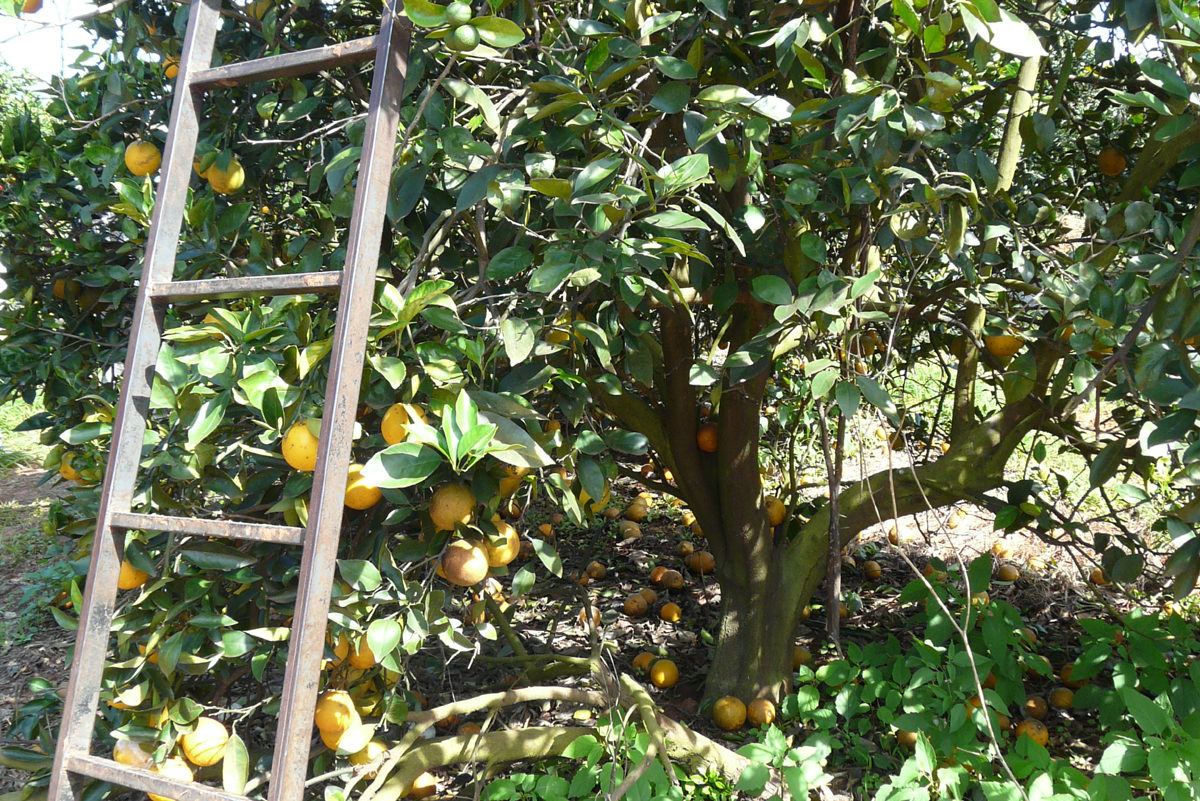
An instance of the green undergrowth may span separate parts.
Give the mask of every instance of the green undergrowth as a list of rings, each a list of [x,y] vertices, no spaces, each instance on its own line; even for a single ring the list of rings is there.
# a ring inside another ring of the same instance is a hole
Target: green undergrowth
[[[674,765],[676,783],[655,763],[635,782],[625,797],[637,801],[732,798],[806,799],[823,784],[854,798],[881,801],[976,799],[991,801],[1119,801],[1136,798],[1191,801],[1200,786],[1200,647],[1195,626],[1180,615],[1136,612],[1118,621],[1082,617],[1053,632],[1034,632],[1014,605],[984,597],[992,565],[984,556],[970,566],[966,582],[955,580],[954,571],[935,573],[928,584],[918,578],[897,599],[909,613],[906,622],[883,639],[863,643],[847,642],[841,655],[830,647],[796,672],[794,692],[781,701],[777,724],[741,734],[729,745],[752,762],[734,783]],[[493,780],[482,796],[487,801],[590,798],[611,792],[644,756],[647,741],[612,727],[607,741],[580,742],[573,759]],[[1048,739],[1044,747],[1015,728],[1048,697],[1063,701],[1068,688],[1073,693],[1066,708],[1050,708],[1042,720]],[[978,701],[981,685],[986,709]]]

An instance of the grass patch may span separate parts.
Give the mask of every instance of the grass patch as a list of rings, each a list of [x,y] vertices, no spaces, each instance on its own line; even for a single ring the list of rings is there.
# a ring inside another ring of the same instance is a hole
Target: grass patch
[[[26,419],[39,411],[38,407],[19,400],[15,400],[0,406],[0,472],[40,464],[49,448],[40,444],[38,432],[14,431],[15,427]]]

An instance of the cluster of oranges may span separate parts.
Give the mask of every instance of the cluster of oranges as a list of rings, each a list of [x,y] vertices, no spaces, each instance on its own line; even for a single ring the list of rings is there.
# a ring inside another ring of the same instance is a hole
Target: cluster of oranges
[[[113,760],[127,766],[150,770],[167,778],[189,783],[194,780],[193,767],[204,768],[216,765],[224,759],[229,739],[229,732],[222,723],[211,717],[202,716],[195,721],[191,731],[180,736],[177,743],[182,756],[172,756],[157,765],[153,763],[153,754],[137,741],[125,739],[117,740],[113,749]],[[150,801],[173,801],[160,795],[149,794]]]

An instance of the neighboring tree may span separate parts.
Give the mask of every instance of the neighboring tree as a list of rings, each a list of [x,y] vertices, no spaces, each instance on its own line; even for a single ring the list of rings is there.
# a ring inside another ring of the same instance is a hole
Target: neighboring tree
[[[500,3],[463,24],[440,5],[410,0],[407,13],[418,27],[388,216],[357,455],[385,502],[347,515],[333,636],[366,637],[382,668],[398,672],[433,633],[453,650],[489,649],[504,631],[462,623],[427,569],[452,538],[428,516],[432,491],[462,481],[473,493],[454,538],[499,536],[493,515],[544,492],[582,523],[622,474],[685,500],[715,557],[723,614],[705,695],[776,699],[789,687],[795,625],[844,544],[880,521],[967,501],[995,510],[998,529],[1028,528],[1087,546],[1114,580],[1134,581],[1154,553],[1189,592],[1200,564],[1192,486],[1200,476],[1197,430],[1195,201],[1199,132],[1187,110],[1196,81],[1186,55],[1200,37],[1200,17],[1173,4],[1075,2],[1016,8],[983,0],[869,3],[686,2]],[[126,145],[163,139],[171,63],[188,8],[134,1],[91,21],[103,44],[89,73],[56,84],[47,110],[57,122],[0,162],[13,202],[0,208],[0,249],[18,305],[4,313],[7,393],[42,394],[48,411],[29,422],[59,443],[47,465],[79,480],[76,533],[86,551],[128,324],[127,315],[155,186],[125,168]],[[310,479],[279,458],[281,440],[297,422],[319,418],[332,309],[310,297],[171,309],[136,507],[177,515],[223,510],[251,519],[304,521]],[[363,72],[342,72],[210,95],[179,269],[179,278],[340,268],[367,89]],[[129,563],[155,578],[119,615],[106,726],[147,726],[165,707],[185,730],[196,717],[200,674],[217,704],[251,666],[254,680],[279,669],[296,555],[265,546],[233,548],[143,533],[127,545]],[[217,48],[229,61],[370,33],[376,4],[296,2],[231,11]],[[870,414],[913,466],[841,481],[850,419]],[[330,676],[398,720],[402,690],[380,670],[363,677],[338,668]],[[1043,468],[1048,448],[1082,455],[1090,472],[1084,488]],[[1128,508],[1152,501],[1169,508],[1153,538],[1126,523]],[[799,473],[816,460],[831,476],[828,500],[803,494]],[[918,378],[946,414],[922,417],[902,400]],[[392,405],[404,403],[405,441],[387,446],[379,428]],[[1091,491],[1101,498],[1104,527],[1086,525],[1075,506]],[[1094,429],[1076,412],[1098,397],[1109,420]],[[528,592],[537,572],[527,565],[509,574],[512,593]],[[766,496],[785,501],[785,520],[772,528]],[[551,544],[535,541],[544,568],[560,569]]]

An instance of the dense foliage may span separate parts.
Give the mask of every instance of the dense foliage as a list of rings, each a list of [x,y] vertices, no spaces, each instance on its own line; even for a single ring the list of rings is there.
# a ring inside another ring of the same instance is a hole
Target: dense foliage
[[[715,558],[725,612],[706,692],[778,699],[791,687],[792,629],[826,571],[831,510],[839,543],[889,518],[969,501],[995,511],[997,529],[1030,528],[1051,539],[1077,541],[1110,578],[1159,593],[1164,570],[1186,594],[1200,570],[1194,487],[1200,475],[1195,337],[1200,336],[1193,201],[1200,133],[1190,111],[1200,19],[1188,4],[1070,2],[1023,7],[987,0],[812,3],[702,2],[495,3],[474,9],[475,47],[441,5],[408,2],[415,38],[383,248],[355,457],[384,503],[347,514],[330,640],[365,634],[379,667],[329,674],[395,725],[407,710],[406,666],[508,646],[493,624],[454,610],[478,602],[438,582],[432,566],[450,538],[427,513],[431,492],[450,481],[466,482],[479,506],[453,537],[496,537],[494,517],[546,496],[581,524],[618,475],[634,476],[687,502]],[[123,157],[135,139],[161,144],[187,6],[132,1],[90,21],[98,41],[82,75],[55,83],[41,126],[6,116],[1,163],[0,257],[8,268],[0,391],[41,399],[47,411],[28,422],[56,446],[47,466],[78,482],[69,532],[87,552],[155,181],[130,174]],[[303,523],[311,477],[280,459],[281,439],[296,422],[319,420],[333,310],[325,300],[304,296],[170,309],[134,510]],[[207,95],[202,148],[187,210],[177,278],[341,268],[369,72],[338,72]],[[269,688],[284,659],[298,555],[270,546],[237,547],[140,531],[127,544],[126,556],[151,582],[121,598],[103,725],[168,747],[205,707],[246,719],[273,711]],[[232,9],[217,44],[222,60],[243,59],[372,33],[377,4],[296,2]],[[842,477],[848,421],[876,418],[884,439],[914,465],[832,482],[828,501],[803,490],[813,468]],[[560,570],[552,542],[528,531],[539,561],[499,573],[509,597],[529,592],[541,572]],[[408,441],[386,447],[379,425],[396,402],[430,423],[409,425]],[[211,170],[227,176],[237,161],[247,177],[239,192],[224,195]],[[1075,455],[1084,475],[1054,474],[1050,455]],[[786,519],[772,527],[765,495],[783,499]],[[66,588],[77,609],[82,575]]]

